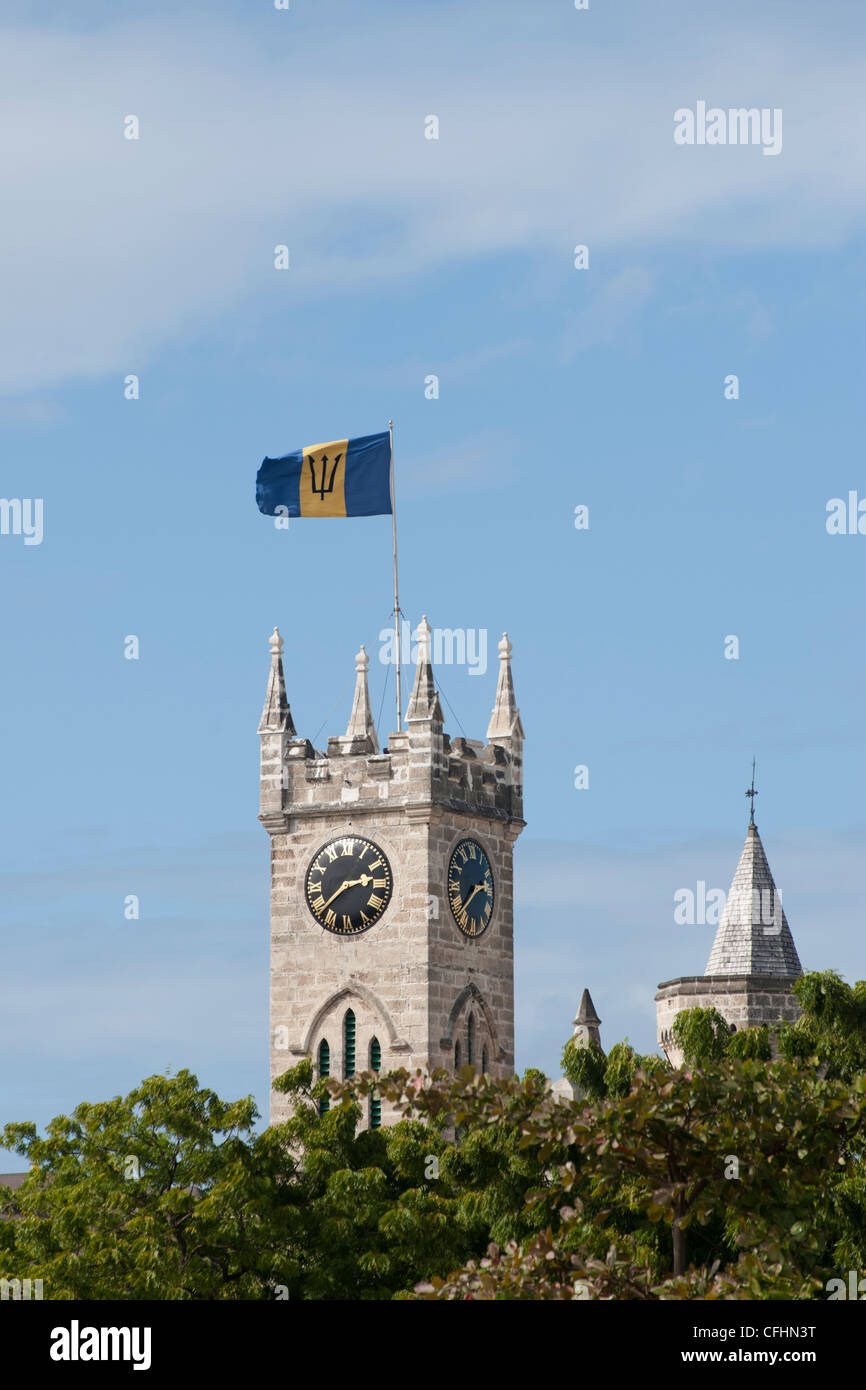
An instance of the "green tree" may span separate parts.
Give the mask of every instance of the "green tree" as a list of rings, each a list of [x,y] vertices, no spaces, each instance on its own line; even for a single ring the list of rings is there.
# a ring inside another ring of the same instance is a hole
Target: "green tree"
[[[566,1043],[562,1051],[561,1064],[564,1074],[588,1100],[598,1100],[610,1096],[621,1096],[627,1093],[638,1070],[653,1071],[665,1071],[669,1069],[666,1060],[656,1054],[644,1055],[636,1053],[627,1038],[613,1046],[607,1057],[594,1041],[584,1044],[573,1036]]]
[[[730,1039],[734,1031],[719,1012],[714,1007],[706,1008],[698,1007],[682,1011],[675,1017],[672,1028],[674,1040],[682,1050],[685,1064],[689,1065],[718,1060],[726,1055]]]
[[[296,1175],[296,1163],[271,1133],[252,1139],[256,1110],[251,1098],[225,1104],[210,1090],[200,1088],[195,1075],[183,1070],[174,1077],[151,1076],[126,1097],[98,1104],[80,1104],[71,1115],[55,1118],[42,1138],[32,1124],[8,1124],[2,1132],[2,1145],[23,1155],[31,1166],[25,1182],[7,1201],[7,1219],[0,1221],[0,1257],[8,1277],[43,1278],[47,1298],[60,1299],[213,1299],[266,1297],[268,1282],[278,1276],[281,1249],[291,1230],[279,1190]]]
[[[552,1297],[566,1297],[569,1279],[600,1297],[809,1297],[833,1272],[838,1230],[828,1230],[817,1203],[829,1173],[837,1170],[850,1182],[860,1181],[857,1157],[866,1124],[866,1080],[860,1078],[852,1085],[825,1081],[810,1071],[784,1062],[722,1060],[695,1071],[637,1073],[627,1095],[592,1104],[539,1103],[510,1088],[512,1108],[521,1111],[522,1143],[540,1158],[545,1180],[529,1202],[557,1215],[533,1238],[489,1250],[447,1279],[426,1281],[419,1292],[424,1297],[537,1297],[540,1272],[548,1268]],[[607,1235],[626,1184],[631,1184],[629,1200],[649,1222],[667,1225],[672,1235],[672,1261],[661,1278],[637,1254],[635,1239],[614,1240],[605,1259],[572,1233],[582,1232],[587,1212],[603,1197],[606,1205],[592,1219]],[[503,1086],[488,1092],[462,1082],[441,1083],[415,1094],[400,1090],[391,1093],[412,1113],[445,1110],[466,1128],[501,1123]],[[688,1233],[712,1221],[724,1222],[732,1258],[724,1269],[718,1256],[697,1266],[685,1263]]]
[[[866,981],[859,981],[850,987],[834,970],[804,973],[796,982],[794,989],[803,1012],[798,1022],[779,1029],[779,1050],[787,1059],[819,1067],[828,1080],[852,1080],[866,1072]]]

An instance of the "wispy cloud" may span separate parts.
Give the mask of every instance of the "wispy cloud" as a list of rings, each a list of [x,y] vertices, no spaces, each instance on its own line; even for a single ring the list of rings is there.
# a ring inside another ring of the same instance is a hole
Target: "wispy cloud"
[[[435,7],[395,16],[385,36],[346,13],[344,25],[308,25],[301,50],[264,43],[259,28],[146,19],[81,35],[17,27],[3,32],[0,52],[0,120],[6,133],[0,161],[5,192],[1,279],[4,325],[0,386],[7,391],[138,368],[160,345],[200,331],[241,300],[275,292],[273,245],[285,241],[293,257],[284,288],[288,323],[296,300],[358,291],[455,261],[514,252],[567,259],[575,240],[627,252],[688,242],[731,249],[834,245],[862,228],[866,193],[849,152],[864,143],[863,62],[840,50],[820,50],[779,34],[743,45],[721,25],[713,57],[695,59],[675,37],[647,63],[642,43],[612,52],[566,41],[516,8],[492,37],[486,5],[474,12],[451,8],[446,25]],[[698,95],[736,103],[746,91],[757,104],[785,107],[785,144],[781,157],[769,161],[752,149],[677,148],[672,139],[672,111]],[[583,330],[598,342],[642,292],[638,271],[612,281]],[[131,112],[141,119],[141,140],[124,140],[121,121]],[[422,138],[428,108],[440,116],[440,141]],[[388,82],[370,83],[372,71],[388,71]]]

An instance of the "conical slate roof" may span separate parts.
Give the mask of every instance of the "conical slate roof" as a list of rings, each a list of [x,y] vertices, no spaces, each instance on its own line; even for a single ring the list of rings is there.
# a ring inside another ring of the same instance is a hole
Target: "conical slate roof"
[[[578,1011],[573,1021],[575,1025],[579,1024],[599,1026],[601,1021],[596,1011],[588,989],[584,988],[579,1005]]]
[[[789,977],[801,975],[802,968],[756,825],[752,822],[734,875],[704,975],[766,976]]]

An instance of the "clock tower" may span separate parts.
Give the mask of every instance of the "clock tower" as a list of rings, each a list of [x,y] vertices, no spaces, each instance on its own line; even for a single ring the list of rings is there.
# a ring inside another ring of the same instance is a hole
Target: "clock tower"
[[[369,704],[366,652],[357,654],[354,699],[346,735],[328,738],[327,752],[317,751],[295,728],[286,695],[280,634],[271,636],[271,670],[261,722],[261,820],[271,839],[270,1057],[272,1078],[309,1056],[318,1076],[349,1077],[363,1070],[455,1068],[469,1064],[498,1078],[514,1070],[513,848],[522,827],[522,726],[514,695],[507,635],[500,641],[498,685],[486,742],[447,736],[431,662],[431,630],[425,617],[417,632],[417,666],[404,730],[393,733],[381,751]],[[389,1119],[386,1105],[373,1098],[364,1121],[373,1126]],[[271,1092],[271,1122],[289,1115],[288,1097]]]

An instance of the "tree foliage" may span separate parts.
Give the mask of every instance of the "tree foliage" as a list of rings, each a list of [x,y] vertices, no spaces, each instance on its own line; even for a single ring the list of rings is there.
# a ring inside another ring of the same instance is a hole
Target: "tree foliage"
[[[796,1025],[734,1033],[710,1010],[691,1011],[678,1030],[687,1065],[674,1071],[660,1057],[640,1057],[626,1040],[609,1051],[566,1043],[562,1064],[581,1098],[563,1102],[538,1070],[498,1082],[467,1067],[459,1074],[366,1073],[346,1083],[314,1081],[312,1063],[304,1060],[275,1083],[291,1098],[292,1118],[259,1134],[253,1100],[223,1101],[188,1072],[149,1078],[128,1095],[56,1118],[41,1137],[32,1124],[6,1125],[0,1142],[26,1157],[30,1174],[17,1192],[0,1192],[0,1276],[43,1280],[45,1297],[96,1299],[670,1299],[805,1298],[822,1295],[827,1280],[866,1265],[866,1036],[863,989],[829,972],[804,977],[797,987],[804,1015]],[[398,1122],[371,1132],[358,1126],[374,1088],[399,1114]]]

